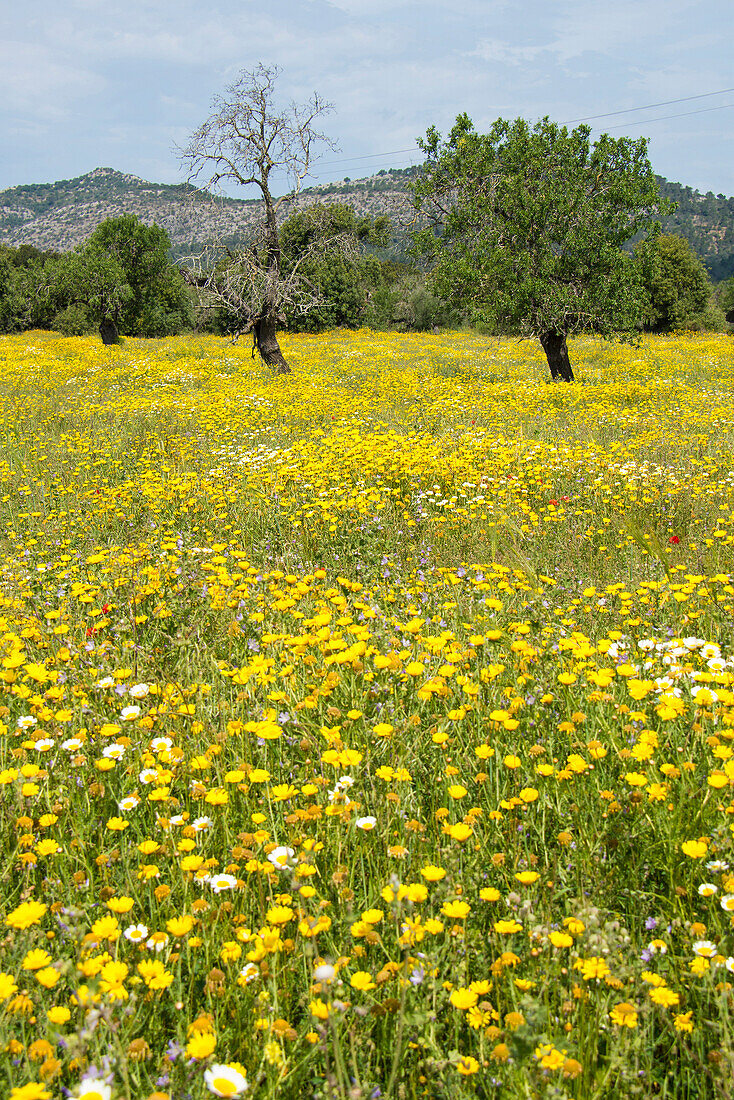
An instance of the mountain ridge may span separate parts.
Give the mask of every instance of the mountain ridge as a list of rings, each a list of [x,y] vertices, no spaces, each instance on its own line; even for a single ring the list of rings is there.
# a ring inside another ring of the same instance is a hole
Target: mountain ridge
[[[172,242],[171,257],[181,260],[196,253],[211,236],[223,236],[232,247],[245,244],[261,213],[258,198],[215,197],[186,183],[168,184],[156,183],[101,165],[80,176],[47,184],[23,184],[0,191],[0,243],[17,247],[26,243],[42,250],[67,251],[86,240],[102,220],[132,212],[147,224],[156,223],[167,230]],[[734,275],[734,198],[706,193],[657,177],[663,195],[679,203],[679,209],[662,223],[665,230],[684,236],[702,259],[715,281]],[[288,213],[325,200],[350,203],[360,217],[386,215],[407,225],[406,183],[420,169],[383,169],[370,176],[315,185],[304,190],[285,203]],[[403,252],[405,234],[395,233],[395,252]]]

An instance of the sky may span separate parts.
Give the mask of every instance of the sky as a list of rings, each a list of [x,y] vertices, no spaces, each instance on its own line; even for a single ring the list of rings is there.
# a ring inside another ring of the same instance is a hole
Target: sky
[[[277,93],[284,103],[305,101],[315,91],[335,107],[321,125],[339,149],[325,152],[314,168],[313,183],[368,175],[379,169],[421,163],[415,142],[432,124],[446,134],[459,112],[468,112],[478,130],[486,132],[497,117],[535,120],[546,115],[561,123],[607,113],[608,117],[590,120],[595,133],[650,137],[649,154],[655,172],[704,192],[734,195],[734,3],[721,0],[452,0],[191,0],[0,0],[0,188],[74,178],[102,165],[156,182],[179,183],[186,177],[177,152],[210,113],[212,97],[257,63],[281,67]]]

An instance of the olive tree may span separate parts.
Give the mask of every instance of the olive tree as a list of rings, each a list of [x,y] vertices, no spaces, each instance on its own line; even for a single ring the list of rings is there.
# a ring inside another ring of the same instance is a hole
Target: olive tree
[[[656,219],[673,208],[659,197],[657,183],[647,156],[647,140],[602,136],[592,146],[587,125],[569,131],[545,118],[532,127],[524,119],[496,121],[487,135],[478,133],[467,115],[462,113],[445,141],[434,127],[419,144],[427,157],[419,177],[411,186],[412,200],[421,224],[415,235],[415,250],[429,261],[432,287],[454,307],[469,309],[470,318],[496,331],[512,331],[541,340],[553,379],[574,380],[565,340],[574,332],[595,332],[607,338],[633,338],[641,328],[644,297],[639,268],[623,247],[634,235],[654,235],[658,230]]]
[[[212,102],[212,113],[193,134],[181,155],[190,181],[216,194],[224,183],[257,188],[262,205],[262,221],[247,249],[234,253],[216,241],[200,258],[191,279],[209,302],[227,309],[237,320],[239,333],[253,332],[254,344],[264,361],[278,373],[291,372],[277,341],[276,329],[284,320],[286,308],[290,313],[309,310],[318,295],[296,266],[283,272],[279,220],[282,205],[302,188],[319,145],[332,143],[314,127],[318,117],[332,108],[315,93],[304,105],[277,106],[274,99],[279,68],[260,65],[253,71],[245,71]],[[285,173],[291,192],[276,199],[273,194],[272,173]]]

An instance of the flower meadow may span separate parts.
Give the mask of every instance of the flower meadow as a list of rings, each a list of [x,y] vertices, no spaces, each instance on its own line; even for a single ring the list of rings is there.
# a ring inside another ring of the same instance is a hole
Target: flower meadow
[[[531,344],[466,335],[406,336],[360,332],[283,338],[293,376],[272,378],[246,347],[214,338],[127,341],[120,347],[38,333],[0,339],[0,828],[1,832],[0,1095],[17,1100],[201,1100],[212,1097],[721,1098],[732,1095],[734,956],[734,363],[730,336],[651,337],[630,348],[579,337],[571,345],[577,384],[546,385],[543,354]]]

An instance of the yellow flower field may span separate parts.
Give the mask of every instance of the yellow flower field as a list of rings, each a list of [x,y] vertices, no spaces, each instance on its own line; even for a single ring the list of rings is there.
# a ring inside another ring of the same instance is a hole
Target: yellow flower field
[[[734,557],[734,347],[730,336],[647,337],[637,348],[578,338],[570,348],[578,383],[551,387],[539,346],[467,335],[407,336],[361,332],[283,338],[293,376],[272,378],[243,344],[212,338],[126,341],[120,348],[40,332],[1,338],[0,487],[0,819],[2,862],[0,989],[0,1095],[17,1100],[200,1100],[211,1095],[298,1098],[458,1097],[709,1098],[734,1092]]]

